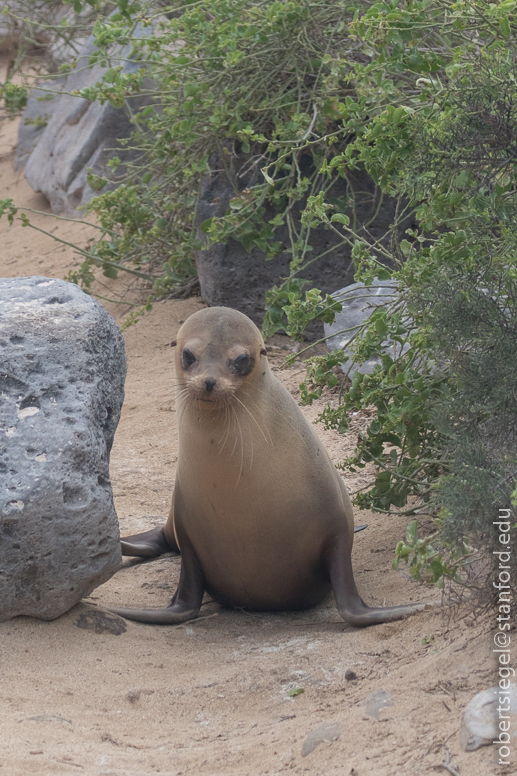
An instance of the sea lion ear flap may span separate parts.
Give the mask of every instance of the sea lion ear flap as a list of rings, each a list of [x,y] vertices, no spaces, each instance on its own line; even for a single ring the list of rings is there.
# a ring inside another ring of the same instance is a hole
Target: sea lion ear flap
[[[170,342],[170,347],[175,347],[177,344],[177,340],[174,340]]]
[[[267,355],[267,350],[268,349],[264,348],[262,350],[261,348],[260,354],[263,355]]]

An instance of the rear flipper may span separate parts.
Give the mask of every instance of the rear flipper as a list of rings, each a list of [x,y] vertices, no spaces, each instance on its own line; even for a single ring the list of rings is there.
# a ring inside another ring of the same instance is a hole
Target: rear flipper
[[[176,543],[172,544],[166,539],[163,527],[152,529],[148,531],[121,539],[121,545],[122,555],[127,556],[149,558],[157,557],[169,552],[180,552],[179,548]]]
[[[369,608],[360,597],[354,579],[351,558],[351,549],[347,533],[335,540],[327,555],[329,574],[339,613],[347,623],[356,627],[362,627],[395,620],[402,619],[424,608],[426,604],[417,604],[396,606],[383,608]]]

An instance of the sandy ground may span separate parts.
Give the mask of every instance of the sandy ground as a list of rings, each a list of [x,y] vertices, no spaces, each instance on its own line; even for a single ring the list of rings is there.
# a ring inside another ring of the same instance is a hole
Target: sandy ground
[[[284,773],[320,775],[388,776],[456,772],[464,776],[490,776],[501,773],[492,746],[468,754],[461,751],[458,735],[461,711],[475,693],[496,683],[491,653],[491,620],[433,607],[407,620],[359,630],[343,624],[331,598],[313,610],[301,613],[249,614],[206,604],[200,619],[176,628],[127,623],[117,633],[101,612],[104,605],[166,605],[178,579],[180,559],[171,556],[147,563],[129,561],[113,578],[67,614],[50,623],[22,617],[0,624],[0,701],[1,725],[0,776],[35,774],[148,775],[264,776]],[[151,314],[125,332],[128,367],[126,398],[112,454],[111,476],[122,535],[164,523],[171,495],[177,457],[176,419],[173,398],[173,350],[170,345],[182,320],[201,306],[200,298],[156,304]],[[360,512],[356,521],[369,523],[369,529],[356,536],[353,563],[360,592],[368,603],[379,605],[440,598],[436,591],[416,584],[405,570],[391,571],[394,546],[404,535],[408,518],[391,519]],[[44,275],[63,278],[79,262],[73,250],[32,229],[9,225],[1,219],[0,273],[4,276]],[[11,197],[19,204],[48,212],[48,204],[12,169],[17,123],[2,124],[0,140],[0,198]],[[33,224],[83,246],[93,234],[88,226],[32,215]],[[281,381],[296,395],[304,367],[280,370],[286,343],[277,337],[271,359]],[[336,463],[354,447],[354,430],[344,436],[317,428]],[[301,748],[312,730],[324,723],[332,726],[333,735],[304,757]],[[391,704],[376,710],[371,698],[381,690]],[[364,484],[365,473],[347,481],[350,491]],[[309,419],[315,420],[319,407],[303,409]],[[120,308],[106,304],[120,324]],[[288,693],[297,687],[304,691],[293,697]],[[354,422],[360,427],[366,421],[358,415]],[[355,679],[346,679],[345,671],[354,671]]]

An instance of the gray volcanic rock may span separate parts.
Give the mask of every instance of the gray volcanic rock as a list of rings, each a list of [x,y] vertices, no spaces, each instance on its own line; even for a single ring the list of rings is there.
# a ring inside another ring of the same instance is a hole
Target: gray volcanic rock
[[[330,324],[324,324],[324,331],[325,337],[329,337],[327,344],[329,351],[337,348],[344,350],[345,354],[353,356],[347,345],[359,327],[367,320],[377,307],[388,304],[396,298],[398,287],[397,281],[391,280],[380,280],[375,277],[372,283],[368,288],[363,282],[354,283],[332,294],[334,298],[342,303],[342,311],[336,314],[334,322]],[[380,356],[374,356],[360,365],[345,363],[341,369],[351,375],[356,371],[366,374],[371,374],[377,364],[381,364]],[[400,345],[389,338],[384,341],[382,349],[393,357],[400,351]],[[402,352],[406,352],[409,346],[404,345]]]
[[[380,712],[385,708],[393,705],[393,700],[391,695],[383,689],[378,689],[369,694],[363,703],[367,715],[375,718],[379,720]]]
[[[513,741],[517,740],[517,684],[508,682],[508,688],[502,691],[500,687],[493,687],[478,693],[473,697],[462,713],[461,718],[460,743],[464,751],[474,751],[482,746],[491,745],[495,743],[512,746]],[[503,726],[498,725],[503,719]]]
[[[331,743],[339,739],[342,731],[342,726],[338,723],[327,723],[323,722],[314,728],[309,734],[304,741],[301,752],[302,757],[305,757],[312,753],[317,746],[322,743]]]
[[[32,90],[29,95],[18,132],[17,144],[14,165],[16,171],[24,168],[29,157],[39,141],[55,109],[60,96],[58,90],[63,84],[63,79],[58,80],[42,82],[39,87]]]
[[[35,144],[26,162],[25,177],[34,191],[43,193],[49,201],[53,212],[74,215],[79,208],[99,193],[91,188],[87,182],[87,170],[91,169],[92,174],[109,178],[108,161],[117,155],[123,164],[117,172],[122,173],[125,164],[138,158],[138,151],[124,148],[120,141],[128,138],[133,128],[129,115],[124,109],[114,107],[107,102],[102,105],[79,96],[75,96],[69,93],[90,86],[101,80],[105,69],[99,64],[89,66],[89,58],[97,50],[93,36],[90,36],[81,50],[76,69],[70,72],[63,83],[52,88],[62,88],[63,92],[52,103],[52,114],[42,132],[36,132],[33,125],[25,125],[25,118],[31,118],[33,113],[38,111],[37,99],[42,96],[39,90],[30,98],[20,126],[18,142],[22,150],[17,157],[18,167],[22,166],[31,142]],[[116,60],[120,56],[124,75],[136,72],[142,65],[138,62],[128,61],[131,48],[129,44],[115,55]],[[137,111],[149,100],[143,97],[129,99],[131,111]],[[105,187],[103,192],[117,186],[113,181]],[[141,28],[136,28],[135,35],[144,34]],[[42,88],[51,88],[47,83]]]
[[[73,284],[42,277],[0,279],[0,621],[24,614],[48,620],[59,616],[109,578],[121,564],[118,524],[109,476],[109,456],[123,401],[126,366],[123,341],[119,329],[103,307]]]

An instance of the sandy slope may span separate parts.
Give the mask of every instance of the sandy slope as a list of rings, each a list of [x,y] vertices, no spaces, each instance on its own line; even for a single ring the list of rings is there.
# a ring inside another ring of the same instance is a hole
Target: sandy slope
[[[178,627],[152,627],[128,622],[126,631],[115,635],[91,611],[104,605],[163,605],[170,597],[179,573],[179,559],[170,557],[135,566],[131,561],[115,577],[66,615],[49,624],[25,617],[0,624],[0,705],[1,723],[0,776],[35,774],[83,774],[97,776],[136,774],[254,776],[289,772],[315,775],[397,776],[447,772],[441,765],[450,752],[450,762],[461,776],[491,776],[500,773],[491,747],[467,754],[460,749],[458,734],[461,710],[476,692],[494,684],[489,618],[450,620],[448,614],[434,608],[402,622],[357,631],[341,622],[332,599],[309,612],[252,615],[208,604],[201,612],[209,617]],[[172,340],[182,320],[202,305],[198,298],[157,304],[151,314],[125,334],[129,368],[123,413],[112,454],[112,481],[122,534],[145,529],[164,521],[173,484],[177,440],[172,388]],[[407,518],[387,520],[378,515],[360,514],[358,520],[371,526],[355,540],[354,567],[360,591],[369,604],[435,600],[437,592],[416,586],[405,571],[391,572],[392,549],[404,534]],[[77,262],[71,249],[30,228],[10,227],[0,220],[1,244],[0,271],[3,276],[44,275],[63,278]],[[22,177],[11,171],[16,124],[3,124],[0,139],[0,198],[13,197],[16,203],[49,212],[43,197],[33,193]],[[92,231],[86,226],[33,215],[33,224],[73,242],[85,245]],[[303,742],[313,728],[323,722],[340,724],[340,739],[322,743],[307,757],[300,756]],[[344,437],[318,429],[336,463],[354,447],[354,431]],[[365,700],[378,689],[390,694],[393,704],[384,708],[377,719],[367,713]],[[295,395],[303,368],[277,373]],[[278,367],[284,351],[276,349],[272,360]],[[362,484],[361,476],[347,483],[352,490]],[[287,695],[296,686],[305,690],[295,698]],[[357,680],[345,680],[346,669],[354,670]],[[314,420],[318,407],[303,411]]]

